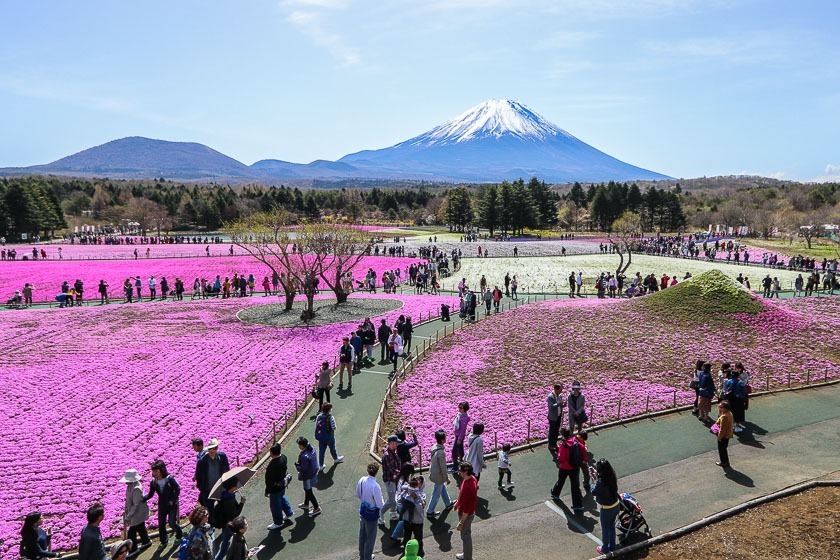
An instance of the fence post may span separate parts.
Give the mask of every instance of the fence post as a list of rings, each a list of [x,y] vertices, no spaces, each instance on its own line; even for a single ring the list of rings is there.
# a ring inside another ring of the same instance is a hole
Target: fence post
[[[650,394],[646,395],[646,414],[650,413],[649,412],[649,402]]]
[[[810,371],[808,370],[806,370],[806,385],[810,385]]]
[[[240,466],[240,460],[238,454],[236,457],[236,463],[237,467]]]
[[[766,391],[769,391],[769,372],[766,376]]]
[[[277,423],[275,420],[273,423],[273,442],[276,443],[277,441],[276,425]]]
[[[676,408],[677,406],[677,391],[675,388],[673,395],[673,407]]]
[[[256,447],[255,455],[255,459],[259,457],[259,439],[257,438],[255,438],[255,449]]]
[[[499,447],[498,449],[497,433],[498,432],[494,431],[494,450],[497,451],[498,451]]]
[[[827,382],[827,369],[828,371],[827,365],[824,369],[824,382]]]
[[[791,386],[791,375],[792,374],[788,373],[788,388],[792,387]]]
[[[621,409],[622,401],[620,398],[618,402],[617,413],[617,419],[620,419],[621,417]]]
[[[590,410],[589,421],[590,427],[594,426],[595,425],[594,420],[594,407],[591,407]]]
[[[526,443],[530,443],[531,427],[531,423],[530,419],[528,420],[527,421],[527,434]]]

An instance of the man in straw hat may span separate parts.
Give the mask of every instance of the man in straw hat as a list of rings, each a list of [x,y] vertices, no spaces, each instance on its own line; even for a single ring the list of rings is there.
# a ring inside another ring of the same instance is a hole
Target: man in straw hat
[[[119,481],[126,484],[126,491],[124,515],[124,524],[128,529],[127,533],[131,546],[129,552],[130,557],[135,556],[139,551],[138,543],[142,543],[140,547],[144,549],[152,545],[146,526],[146,521],[150,515],[149,507],[143,499],[143,492],[141,482],[141,477],[136,469],[129,469]]]
[[[199,503],[207,507],[212,519],[213,509],[216,503],[208,498],[211,490],[224,473],[228,472],[230,469],[229,461],[225,453],[219,450],[220,441],[217,438],[211,438],[205,447],[206,454],[197,462],[195,474],[194,478],[199,492]]]

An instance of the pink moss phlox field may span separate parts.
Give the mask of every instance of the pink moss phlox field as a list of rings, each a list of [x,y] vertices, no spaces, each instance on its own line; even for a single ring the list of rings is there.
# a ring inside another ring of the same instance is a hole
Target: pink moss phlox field
[[[142,296],[149,297],[148,279],[153,274],[158,281],[165,276],[172,290],[176,276],[184,282],[187,293],[191,293],[194,279],[205,278],[212,283],[219,274],[222,281],[227,276],[232,278],[234,273],[247,276],[254,273],[256,281],[256,290],[261,291],[263,278],[271,275],[270,269],[250,257],[207,257],[203,258],[116,260],[87,260],[7,261],[0,263],[0,297],[8,298],[28,282],[35,287],[33,298],[36,302],[50,300],[61,291],[62,282],[66,280],[72,286],[76,279],[83,280],[86,300],[99,300],[98,283],[102,278],[109,284],[109,297],[120,299],[123,295],[122,288],[126,278],[140,276],[143,283]],[[377,272],[379,286],[383,272],[400,268],[404,279],[407,267],[419,260],[410,258],[364,257],[354,271],[356,279],[362,279],[369,267]],[[328,288],[321,282],[321,288]]]
[[[255,438],[266,438],[276,420],[280,431],[283,419],[311,387],[320,362],[334,359],[341,337],[350,332],[355,323],[288,329],[241,324],[234,316],[240,308],[278,299],[257,297],[238,300],[223,300],[82,308],[70,313],[47,309],[12,311],[0,313],[0,393],[0,427],[5,441],[4,461],[0,462],[0,479],[20,481],[0,499],[0,537],[5,538],[3,556],[16,549],[22,516],[35,508],[45,513],[45,525],[54,530],[53,545],[60,549],[76,546],[86,507],[100,499],[106,507],[104,536],[118,536],[125,485],[116,482],[127,468],[136,468],[144,475],[144,487],[150,482],[149,462],[161,457],[182,485],[181,514],[186,515],[198,497],[191,481],[195,458],[189,446],[190,437],[219,438],[232,463],[249,461],[255,453]],[[382,316],[392,324],[400,313],[415,317],[437,311],[443,301],[456,306],[457,297],[395,295],[351,296],[401,299],[405,306]]]
[[[678,405],[690,404],[695,395],[688,387],[695,360],[706,359],[718,368],[723,361],[742,361],[751,373],[755,390],[786,385],[789,373],[793,382],[840,375],[840,354],[818,349],[840,349],[840,297],[785,300],[779,306],[769,305],[757,315],[733,315],[725,327],[695,323],[688,325],[646,312],[642,307],[626,300],[557,300],[525,306],[464,328],[437,345],[400,386],[390,427],[402,423],[416,426],[425,455],[434,443],[433,432],[441,428],[450,433],[458,401],[469,400],[471,418],[485,423],[488,441],[515,444],[525,442],[529,419],[532,439],[545,438],[547,424],[545,400],[554,383],[564,383],[566,395],[573,380],[581,380],[595,424],[617,419],[619,399],[623,418],[673,406],[675,390]]]

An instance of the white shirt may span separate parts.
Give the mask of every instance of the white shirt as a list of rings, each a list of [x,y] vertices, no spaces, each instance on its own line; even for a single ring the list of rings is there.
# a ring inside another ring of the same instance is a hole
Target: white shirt
[[[368,475],[361,477],[357,484],[356,493],[356,497],[362,502],[367,502],[379,508],[383,508],[384,502],[381,489],[376,478]]]

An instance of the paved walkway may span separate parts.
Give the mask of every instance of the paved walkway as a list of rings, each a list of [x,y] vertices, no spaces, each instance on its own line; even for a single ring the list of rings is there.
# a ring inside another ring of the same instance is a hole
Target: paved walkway
[[[596,458],[608,457],[618,472],[620,491],[630,491],[641,503],[654,534],[663,533],[754,497],[767,494],[793,484],[837,471],[837,451],[840,447],[840,385],[755,398],[747,415],[749,428],[729,448],[734,469],[726,474],[713,464],[717,457],[714,437],[689,413],[674,414],[601,431],[590,436],[590,448]],[[371,430],[388,383],[387,366],[378,366],[353,377],[352,388],[333,392],[339,453],[345,455],[345,463],[334,466],[329,458],[316,490],[323,514],[311,520],[296,506],[303,494],[300,484],[294,481],[288,495],[298,516],[296,525],[279,532],[264,529],[271,522],[267,499],[263,495],[263,471],[242,492],[248,499],[244,512],[249,521],[248,544],[266,546],[258,558],[291,558],[348,559],[357,557],[358,504],[354,494],[357,480],[365,474]],[[568,521],[568,485],[559,504],[547,502],[557,471],[544,447],[513,456],[514,491],[501,493],[495,486],[495,464],[490,462],[479,492],[480,499],[474,531],[476,558],[591,558],[600,533],[594,502],[585,502],[589,509],[581,519]],[[461,549],[453,511],[425,526],[426,560],[450,558]],[[401,552],[382,532],[377,547],[377,557],[400,558]],[[438,320],[416,327],[415,344],[442,327]],[[313,440],[315,416],[311,414],[290,441],[301,435]],[[163,554],[154,547],[142,555],[143,560],[166,558],[174,554],[173,548]],[[284,451],[293,463],[299,450],[292,444]]]

